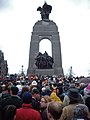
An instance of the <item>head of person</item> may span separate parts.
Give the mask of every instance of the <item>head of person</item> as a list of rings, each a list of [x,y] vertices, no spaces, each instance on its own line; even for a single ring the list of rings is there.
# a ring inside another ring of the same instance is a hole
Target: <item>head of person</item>
[[[29,91],[29,87],[25,86],[22,87],[22,92],[25,93],[23,92],[28,92]]]
[[[22,96],[22,99],[23,103],[28,104],[30,104],[32,101],[32,96],[30,92],[24,92]]]
[[[82,120],[87,120],[89,112],[88,107],[84,104],[79,104],[75,106],[74,111],[73,120],[84,119]]]
[[[50,97],[51,96],[46,95],[44,96],[42,96],[40,102],[40,108],[42,109],[46,109],[47,108],[47,104],[52,101]]]
[[[59,120],[62,113],[62,107],[60,103],[58,102],[52,101],[48,104],[47,109],[47,115],[49,120]]]
[[[61,95],[63,93],[63,89],[60,85],[60,87],[57,87],[56,90],[57,95]]]
[[[21,95],[22,94],[25,92],[29,92],[29,88],[27,86],[23,86],[22,89]]]
[[[40,99],[40,95],[39,90],[35,87],[34,86],[31,92],[32,96],[36,99]]]
[[[9,105],[5,106],[2,110],[2,120],[14,120],[15,119],[16,111],[16,106],[12,105]]]
[[[69,91],[68,95],[70,99],[70,103],[72,104],[73,103],[78,103],[81,99],[81,97],[77,88],[70,88]]]
[[[14,86],[12,86],[10,90],[10,94],[13,95],[17,95],[19,90],[18,87]]]

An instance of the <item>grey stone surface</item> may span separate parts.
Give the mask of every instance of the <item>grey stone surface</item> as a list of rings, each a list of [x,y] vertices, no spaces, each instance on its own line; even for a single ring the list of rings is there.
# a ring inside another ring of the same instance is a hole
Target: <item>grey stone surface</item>
[[[31,37],[30,45],[29,58],[29,63],[27,72],[28,76],[30,74],[34,74],[43,75],[45,72],[45,76],[47,74],[54,75],[52,74],[59,75],[63,75],[62,61],[61,48],[60,38],[57,25],[56,24],[56,23],[50,20],[46,21],[40,20],[41,21],[37,21],[33,27],[33,31]],[[39,51],[39,44],[41,40],[44,40],[42,39],[47,39],[51,41],[52,47],[52,56],[54,60],[53,69],[37,69],[35,65],[35,59],[36,55]]]

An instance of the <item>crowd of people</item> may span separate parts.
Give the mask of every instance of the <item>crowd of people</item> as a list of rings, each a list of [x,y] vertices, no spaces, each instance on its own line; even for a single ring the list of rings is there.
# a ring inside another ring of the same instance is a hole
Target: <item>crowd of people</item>
[[[34,75],[34,76],[28,79],[22,79],[8,80],[0,81],[0,120],[89,120],[90,118],[90,83],[81,83],[77,82],[75,78],[70,78],[55,76],[56,75],[50,76],[40,76]]]

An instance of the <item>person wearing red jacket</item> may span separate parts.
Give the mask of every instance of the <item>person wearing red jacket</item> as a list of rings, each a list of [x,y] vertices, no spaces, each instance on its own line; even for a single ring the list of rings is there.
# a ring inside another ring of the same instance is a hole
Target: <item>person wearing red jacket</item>
[[[15,120],[42,120],[40,113],[36,110],[33,109],[31,104],[32,100],[32,96],[30,92],[26,92],[22,95],[22,99],[23,103],[21,108],[17,109],[16,113],[16,117]]]

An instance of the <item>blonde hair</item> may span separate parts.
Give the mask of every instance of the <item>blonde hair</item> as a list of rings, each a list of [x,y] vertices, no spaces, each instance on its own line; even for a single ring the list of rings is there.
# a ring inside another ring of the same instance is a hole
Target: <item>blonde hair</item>
[[[42,96],[41,99],[43,98],[47,104],[48,103],[52,101],[53,100],[49,97],[51,96],[46,95],[44,96]]]

